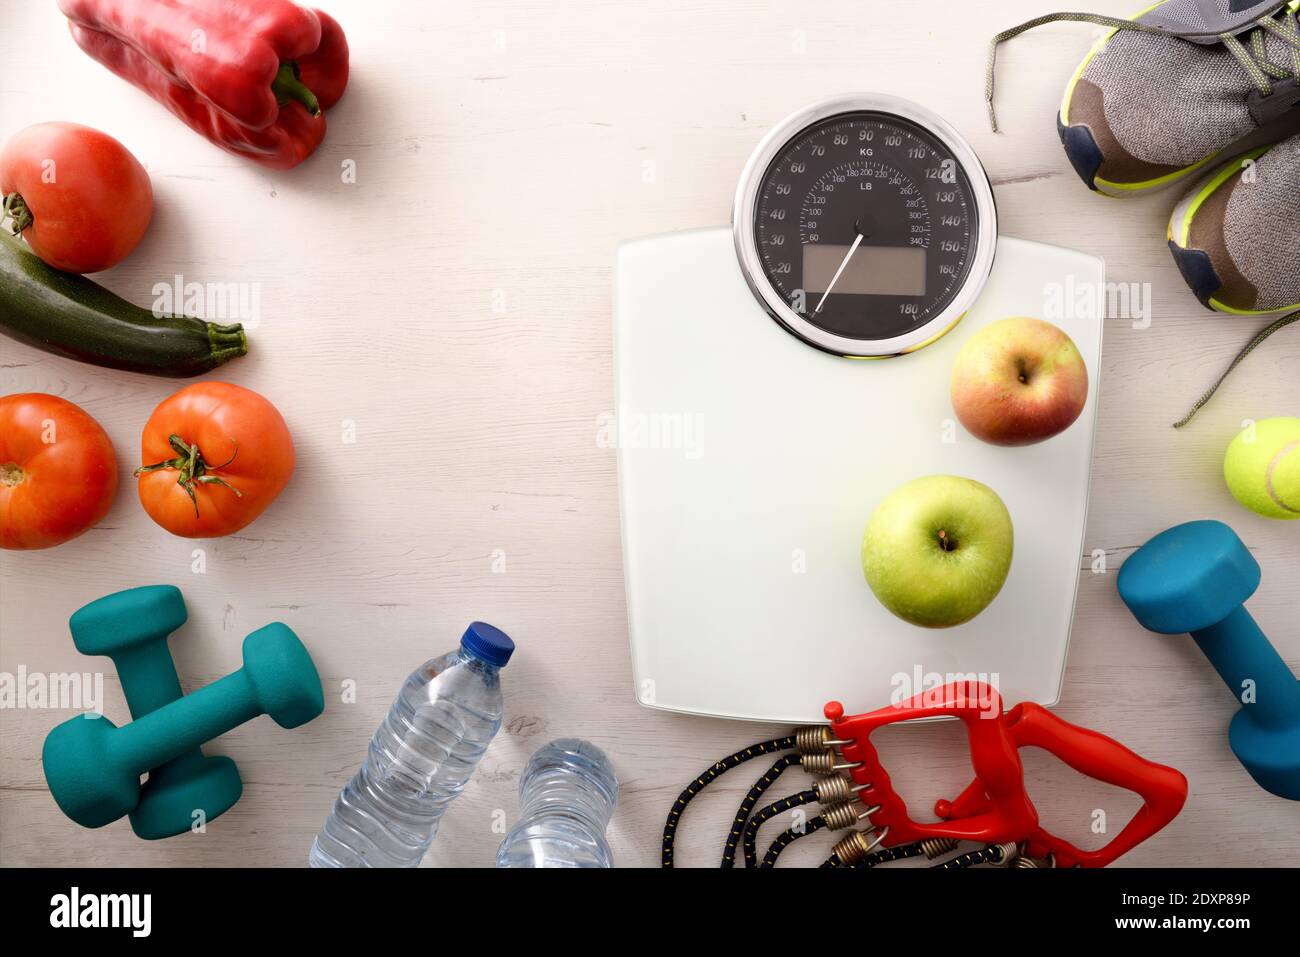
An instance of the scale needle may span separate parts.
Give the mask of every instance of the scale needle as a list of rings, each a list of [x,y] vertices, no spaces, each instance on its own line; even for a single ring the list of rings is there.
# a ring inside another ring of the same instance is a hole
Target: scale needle
[[[863,232],[859,232],[840,264],[827,288],[822,295],[814,311],[815,314],[819,313],[826,299],[830,294],[852,255],[861,243],[864,237]]]

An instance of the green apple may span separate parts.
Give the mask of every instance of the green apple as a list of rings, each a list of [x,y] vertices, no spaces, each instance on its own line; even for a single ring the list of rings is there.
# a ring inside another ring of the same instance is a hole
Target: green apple
[[[1006,579],[1013,556],[1013,525],[1002,499],[990,487],[968,478],[936,474],[911,481],[894,490],[880,503],[865,529],[861,555],[866,582],[883,605],[895,615],[915,625],[936,628],[955,626],[974,618],[997,596]]]

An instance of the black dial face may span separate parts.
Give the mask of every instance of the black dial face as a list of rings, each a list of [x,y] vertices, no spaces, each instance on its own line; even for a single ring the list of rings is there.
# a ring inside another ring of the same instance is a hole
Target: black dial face
[[[965,170],[944,143],[920,125],[896,115],[874,111],[839,114],[807,128],[783,146],[767,168],[759,185],[754,221],[757,250],[766,279],[791,309],[817,328],[838,336],[863,340],[889,339],[909,333],[941,314],[961,290],[974,260],[978,223],[976,201]]]

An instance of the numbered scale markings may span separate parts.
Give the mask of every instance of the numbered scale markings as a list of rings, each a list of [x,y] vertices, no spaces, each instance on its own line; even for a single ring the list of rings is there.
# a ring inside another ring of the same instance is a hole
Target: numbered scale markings
[[[789,117],[768,134],[749,160],[737,192],[733,223],[737,252],[747,283],[769,314],[796,336],[819,349],[848,356],[890,356],[912,351],[948,331],[975,300],[991,269],[996,236],[996,211],[987,177],[970,146],[940,117],[906,100],[876,95],[854,95],[825,101]]]

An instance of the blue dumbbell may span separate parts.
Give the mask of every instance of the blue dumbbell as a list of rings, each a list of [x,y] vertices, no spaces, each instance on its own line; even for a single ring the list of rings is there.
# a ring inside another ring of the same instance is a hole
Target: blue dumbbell
[[[42,763],[51,794],[65,814],[86,828],[101,827],[133,811],[140,815],[141,774],[199,750],[203,743],[265,713],[283,728],[296,728],[320,714],[324,709],[323,691],[318,674],[306,648],[288,626],[275,621],[247,635],[243,645],[243,668],[118,727],[102,716],[81,714],[52,728],[43,745]],[[163,803],[154,807],[168,816],[175,809]],[[152,831],[155,822],[145,821],[145,828]]]
[[[186,622],[188,614],[181,592],[171,584],[137,587],[105,596],[75,611],[69,622],[75,646],[83,654],[108,656],[115,665],[132,718],[136,720],[184,696],[168,645],[168,637]],[[241,796],[242,784],[235,763],[226,756],[207,756],[198,747],[150,770],[137,806],[130,814],[131,827],[143,839],[161,839],[189,831],[199,810],[208,821],[214,819],[230,808]]]
[[[1243,605],[1261,583],[1261,568],[1232,529],[1222,523],[1205,520],[1175,526],[1154,537],[1123,564],[1116,583],[1121,597],[1144,628],[1162,634],[1189,633],[1238,699],[1247,698],[1229,726],[1229,743],[1235,755],[1260,786],[1281,797],[1300,801],[1300,684]],[[1252,695],[1244,695],[1249,682],[1253,684]]]

